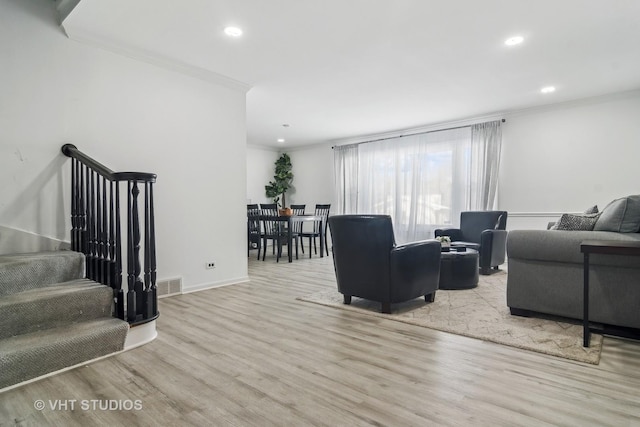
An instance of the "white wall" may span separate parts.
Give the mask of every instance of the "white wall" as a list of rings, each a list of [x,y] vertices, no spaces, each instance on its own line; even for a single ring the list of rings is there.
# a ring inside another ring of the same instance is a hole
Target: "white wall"
[[[318,144],[308,148],[298,149],[287,151],[291,159],[294,176],[293,185],[294,187],[290,194],[287,194],[287,204],[307,204],[306,209],[307,213],[312,213],[316,204],[324,204],[329,203],[334,205],[333,151],[330,144]]]
[[[632,194],[640,194],[640,186],[638,176],[638,160],[640,156],[640,91],[616,95],[506,115],[507,120],[503,128],[503,153],[500,177],[499,208],[509,211],[509,228],[543,228],[548,221],[557,219],[557,215],[564,212],[580,212],[595,204],[602,208],[613,199]]]
[[[277,150],[264,147],[251,146],[247,147],[247,199],[252,203],[271,203],[272,201],[265,196],[264,186],[272,179],[275,172],[275,162],[283,151],[290,155],[292,165],[292,170],[294,177],[291,188],[286,195],[287,205],[298,204],[307,204],[306,211],[311,214],[316,204],[333,203],[333,179],[333,151],[330,144],[319,144],[304,148],[283,149]]]
[[[0,179],[0,225],[68,241],[69,225],[69,160],[60,154],[61,144],[69,142],[115,171],[133,170],[157,173],[158,179],[155,189],[158,271],[158,279],[181,276],[186,289],[236,282],[247,278],[245,205],[246,179],[246,127],[244,91],[207,82],[70,40],[58,26],[54,2],[47,0],[3,0],[0,6]],[[217,269],[206,270],[203,265],[210,260],[217,262]]]
[[[247,203],[272,203],[272,200],[266,197],[265,192],[265,187],[273,178],[275,171],[275,163],[279,155],[278,150],[265,147],[247,146],[247,156],[246,160],[247,166],[247,187],[246,191],[247,197]]]
[[[640,194],[638,174],[638,160],[640,156],[640,91],[636,91],[531,110],[503,114],[507,121],[503,125],[503,148],[498,200],[498,208],[509,211],[508,228],[545,228],[547,222],[557,220],[560,214],[566,212],[580,212],[595,204],[602,208],[612,199],[631,194]],[[296,193],[291,197],[296,203],[310,203],[334,198],[333,175],[333,154],[329,143],[301,148],[290,151],[295,177]],[[367,139],[376,139],[376,135],[370,135]]]

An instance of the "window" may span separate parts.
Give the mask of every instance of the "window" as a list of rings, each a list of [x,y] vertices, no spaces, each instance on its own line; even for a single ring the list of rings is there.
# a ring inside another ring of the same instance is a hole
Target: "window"
[[[473,153],[487,153],[484,149],[478,150],[478,145],[485,143],[482,138],[474,138],[474,128],[469,126],[459,128],[400,137],[343,147],[335,147],[337,196],[338,213],[367,213],[392,215],[397,241],[402,242],[431,238],[434,229],[457,223],[461,211],[472,209],[486,209],[477,205],[476,200],[484,199],[475,193],[484,187],[486,166],[487,162],[497,161]],[[497,170],[494,164],[489,170]]]

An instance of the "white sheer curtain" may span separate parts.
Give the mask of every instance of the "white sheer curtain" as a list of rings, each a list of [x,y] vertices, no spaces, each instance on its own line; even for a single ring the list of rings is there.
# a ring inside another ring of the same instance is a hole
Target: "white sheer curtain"
[[[464,199],[467,195],[465,183],[468,172],[467,162],[470,140],[470,127],[394,138],[360,145],[358,153],[359,162],[358,213],[369,213],[388,214],[392,216],[396,238],[399,242],[405,242],[424,239],[433,237],[433,230],[445,224],[451,224],[453,218],[457,218],[464,207]]]
[[[336,204],[335,211],[339,214],[346,214],[357,213],[358,177],[358,144],[352,145],[338,146],[334,147],[334,167]]]
[[[495,198],[500,147],[499,121],[496,130],[495,126],[464,127],[401,137],[335,148],[336,195],[339,213],[359,213],[390,214],[393,220],[397,242],[406,242],[431,238],[435,229],[444,226],[458,224],[461,210],[486,209],[492,208]]]
[[[473,150],[472,155],[473,162],[471,175],[473,179],[469,186],[473,189],[469,194],[470,198],[468,204],[471,209],[480,210],[491,210],[495,208],[497,200],[497,185],[500,160],[502,136],[501,121],[490,122],[482,123],[471,126],[471,145]]]

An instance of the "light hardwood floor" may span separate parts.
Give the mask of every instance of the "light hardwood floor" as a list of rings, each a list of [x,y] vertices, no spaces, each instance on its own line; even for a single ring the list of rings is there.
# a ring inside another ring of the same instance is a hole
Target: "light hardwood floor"
[[[159,338],[143,347],[0,394],[0,425],[106,425],[300,426],[309,425],[338,426],[472,426],[623,426],[640,425],[640,344],[606,337],[600,366],[587,365],[380,318],[299,301],[295,298],[336,285],[330,257],[277,262],[269,253],[265,262],[255,260],[253,252],[249,262],[251,282],[163,299],[160,303]],[[126,411],[82,409],[82,401],[118,402],[139,400],[143,409]],[[51,403],[76,400],[75,410],[51,410]],[[35,410],[34,401],[45,400],[46,410]]]

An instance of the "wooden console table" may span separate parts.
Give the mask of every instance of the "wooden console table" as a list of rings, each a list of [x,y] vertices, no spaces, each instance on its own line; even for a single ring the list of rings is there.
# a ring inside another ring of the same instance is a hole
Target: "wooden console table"
[[[614,241],[586,240],[581,243],[581,251],[584,255],[584,261],[583,266],[584,270],[583,301],[583,347],[589,347],[591,331],[606,332],[602,330],[591,328],[589,324],[589,254],[596,254],[619,255],[636,256],[640,256],[640,242],[622,241]],[[622,334],[617,335],[636,338],[637,336]],[[614,335],[613,331],[611,334]]]

